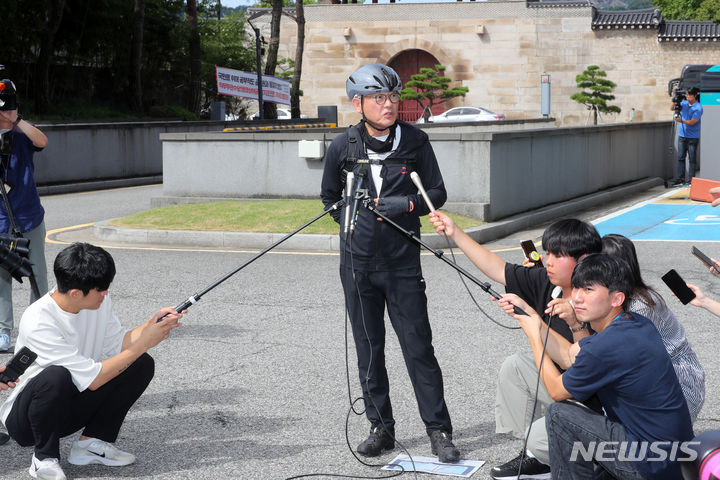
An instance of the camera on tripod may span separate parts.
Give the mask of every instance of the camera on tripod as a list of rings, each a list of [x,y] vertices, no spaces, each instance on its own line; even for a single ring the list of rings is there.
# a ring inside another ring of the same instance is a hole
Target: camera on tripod
[[[681,103],[682,101],[686,100],[686,92],[683,90],[676,89],[673,93],[672,97],[672,101],[674,105],[674,116],[679,117],[681,113],[682,108]]]

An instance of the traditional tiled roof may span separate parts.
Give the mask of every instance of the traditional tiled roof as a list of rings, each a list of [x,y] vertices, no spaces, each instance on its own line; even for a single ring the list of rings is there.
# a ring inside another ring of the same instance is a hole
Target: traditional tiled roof
[[[720,40],[720,25],[713,22],[685,21],[675,21],[665,20],[660,27],[658,35],[658,41],[663,42],[673,42],[671,41],[690,42],[716,42]]]
[[[649,28],[658,30],[658,41],[663,42],[681,41],[715,42],[720,40],[720,25],[711,22],[689,21],[677,21],[665,20],[660,12],[659,8],[651,8],[638,10],[610,11],[597,10],[594,6],[591,26],[592,30],[614,29],[640,29]]]
[[[591,26],[593,30],[611,29],[658,28],[662,21],[662,17],[659,8],[652,8],[636,10],[606,11],[600,10],[593,8],[593,14]]]
[[[586,7],[591,6],[590,0],[526,0],[526,3],[529,8],[556,8],[579,7]]]

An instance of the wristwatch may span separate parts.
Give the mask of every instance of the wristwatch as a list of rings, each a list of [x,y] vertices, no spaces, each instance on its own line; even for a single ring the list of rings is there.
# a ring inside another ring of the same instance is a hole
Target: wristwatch
[[[13,127],[16,127],[22,119],[22,117],[18,112],[16,120],[13,124]]]
[[[573,333],[576,333],[586,329],[587,328],[587,324],[583,322],[578,322],[578,325],[570,328]]]

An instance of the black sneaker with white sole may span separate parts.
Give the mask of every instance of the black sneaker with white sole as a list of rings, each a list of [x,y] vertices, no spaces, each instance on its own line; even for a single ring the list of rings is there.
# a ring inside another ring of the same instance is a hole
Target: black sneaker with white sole
[[[540,462],[535,458],[529,458],[521,454],[508,462],[491,469],[490,474],[493,479],[498,480],[511,480],[534,479],[538,480],[551,479],[551,471],[549,466]]]

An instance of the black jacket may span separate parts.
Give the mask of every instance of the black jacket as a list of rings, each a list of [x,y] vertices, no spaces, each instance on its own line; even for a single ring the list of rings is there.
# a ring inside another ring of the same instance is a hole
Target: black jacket
[[[401,196],[409,197],[414,205],[413,211],[393,219],[396,223],[420,236],[420,217],[428,214],[430,210],[410,178],[410,172],[417,172],[434,206],[439,209],[445,202],[447,195],[436,158],[426,133],[405,122],[398,121],[398,126],[401,130],[400,142],[397,149],[384,160],[381,175],[383,179],[382,197]],[[350,243],[352,247],[352,264],[355,269],[370,271],[375,270],[379,271],[410,267],[419,265],[419,246],[386,222],[379,221],[369,210],[361,206],[352,241],[348,242],[341,228],[341,263],[350,264]],[[326,153],[324,171],[321,188],[321,198],[326,207],[340,200],[343,196],[346,161],[348,154],[348,139],[351,134],[357,139],[355,152],[358,159],[368,159],[356,125],[332,141]],[[366,168],[368,175],[369,195],[373,198],[379,197],[368,164],[356,162],[346,166],[353,171],[357,180],[359,170]],[[334,219],[340,224],[345,212],[345,207],[342,212],[333,212]]]

